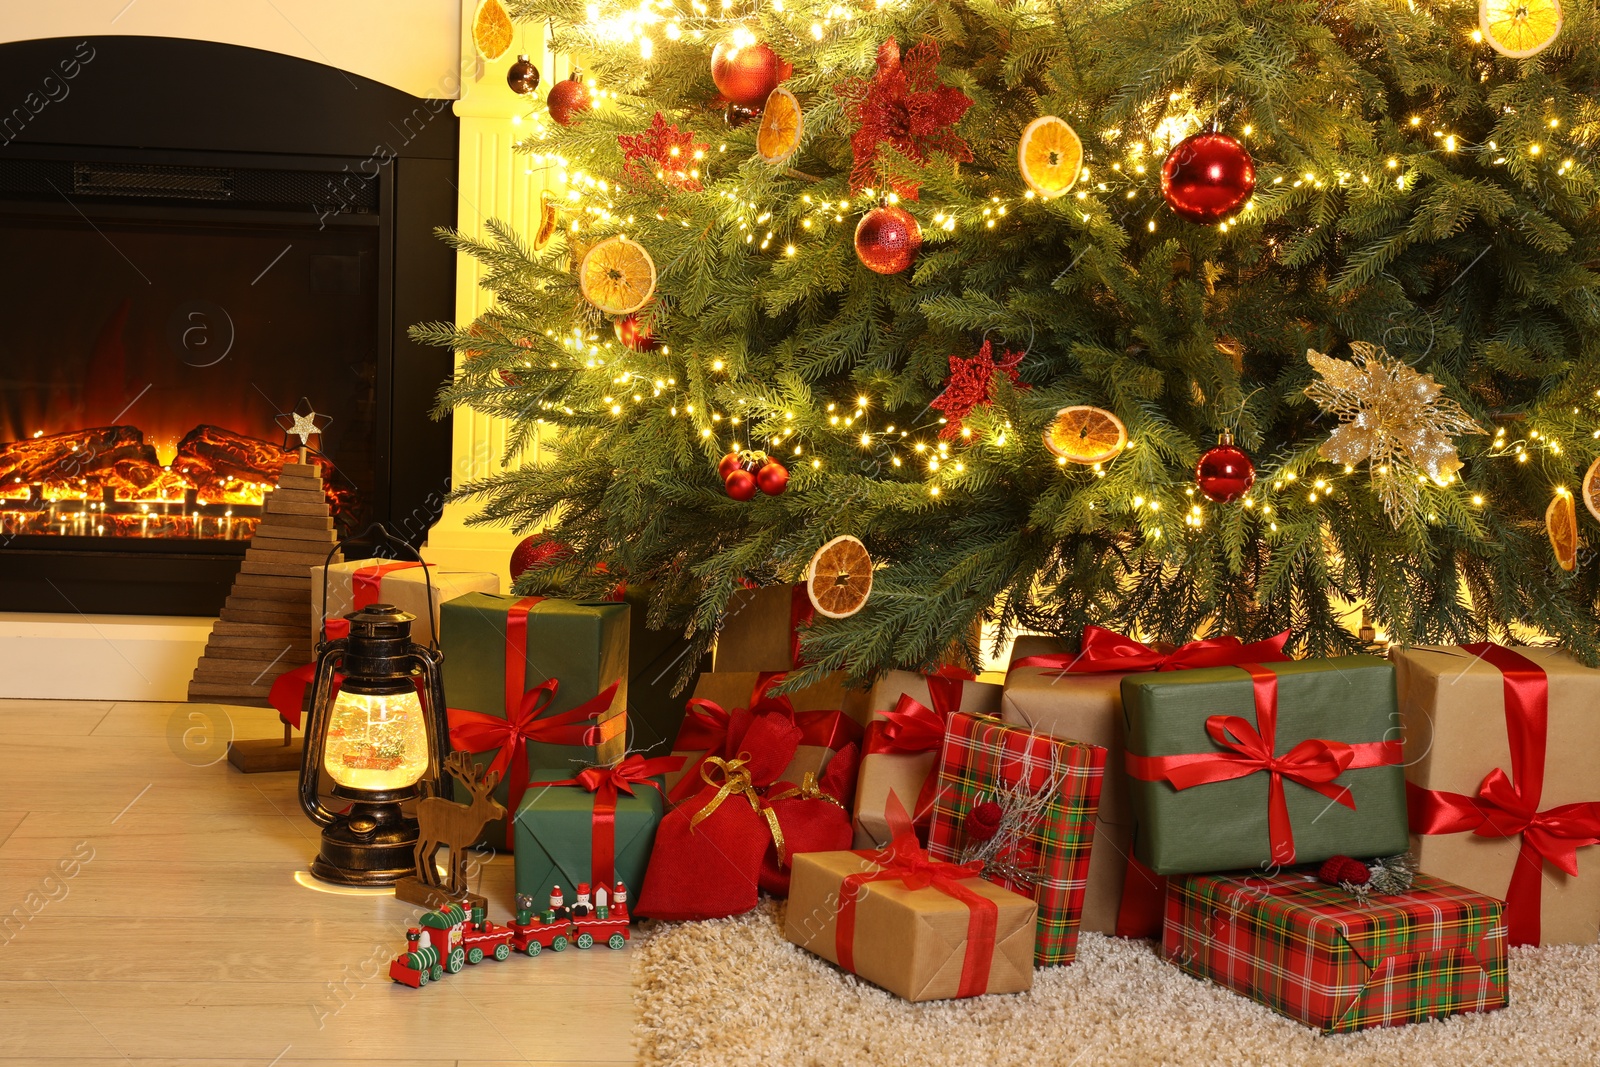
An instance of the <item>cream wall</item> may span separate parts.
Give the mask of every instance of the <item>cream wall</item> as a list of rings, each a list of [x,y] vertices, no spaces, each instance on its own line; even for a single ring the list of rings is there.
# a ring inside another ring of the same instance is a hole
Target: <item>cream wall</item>
[[[278,52],[353,72],[421,97],[456,97],[463,0],[0,0],[0,41],[100,35],[159,36],[219,42]]]

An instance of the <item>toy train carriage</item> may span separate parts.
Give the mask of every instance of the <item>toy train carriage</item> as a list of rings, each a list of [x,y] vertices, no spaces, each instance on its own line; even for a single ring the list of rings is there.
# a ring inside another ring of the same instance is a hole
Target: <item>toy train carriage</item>
[[[474,965],[482,961],[487,954],[496,960],[501,961],[509,958],[514,931],[511,927],[499,926],[487,919],[484,908],[474,908],[471,921],[463,928],[462,944],[466,951],[466,962]]]
[[[573,925],[577,947],[581,949],[588,949],[597,941],[605,942],[613,950],[621,949],[629,938],[629,922],[625,911],[620,917],[602,905],[589,915],[573,917]]]
[[[629,924],[626,912],[612,913],[602,906],[591,915],[575,917],[556,916],[551,910],[536,914],[521,911],[512,926],[512,945],[516,951],[535,957],[544,949],[560,952],[575,943],[579,949],[589,949],[597,940],[607,943],[611,949],[622,949],[629,938]]]

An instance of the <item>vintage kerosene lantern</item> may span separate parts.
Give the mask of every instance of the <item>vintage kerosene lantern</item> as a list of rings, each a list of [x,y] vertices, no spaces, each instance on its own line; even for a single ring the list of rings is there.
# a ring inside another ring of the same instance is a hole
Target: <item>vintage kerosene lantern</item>
[[[374,604],[346,616],[349,635],[321,643],[306,728],[299,786],[301,806],[322,829],[320,851],[310,870],[320,880],[350,886],[385,886],[413,872],[419,825],[401,812],[403,802],[417,798],[422,779],[437,781],[444,756],[450,752],[440,665],[442,654],[410,641],[413,615],[388,604]],[[324,805],[320,787],[323,772],[333,781],[331,795],[348,805],[337,811]]]

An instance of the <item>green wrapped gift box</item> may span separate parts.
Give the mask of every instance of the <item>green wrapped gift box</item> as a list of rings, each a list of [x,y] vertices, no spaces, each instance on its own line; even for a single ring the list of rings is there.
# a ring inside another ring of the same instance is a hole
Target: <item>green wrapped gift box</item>
[[[586,883],[613,892],[616,882],[622,882],[633,899],[641,887],[664,806],[660,774],[651,774],[662,761],[629,756],[616,776],[630,775],[631,794],[621,789],[589,789],[580,784],[554,785],[546,783],[575,777],[559,770],[537,769],[515,817],[515,887],[517,894],[530,896],[535,910],[544,908],[553,887],[560,885],[566,904],[575,902],[578,886]],[[608,832],[611,839],[610,870],[596,871],[596,843],[604,850]],[[609,829],[600,829],[606,807],[612,807]]]
[[[1127,785],[1138,826],[1136,855],[1158,874],[1170,875],[1247,869],[1321,860],[1336,855],[1367,857],[1400,853],[1409,843],[1394,672],[1388,661],[1368,656],[1347,657],[1129,675],[1121,683],[1127,742]]]
[[[582,603],[562,599],[471,593],[444,603],[440,610],[444,682],[454,748],[471,752],[476,762],[502,772],[494,796],[511,812],[518,810],[532,767],[553,768],[571,775],[590,765],[616,763],[625,753],[629,614],[626,603]],[[494,820],[485,829],[482,842],[512,847],[509,820]],[[506,741],[516,739],[520,747],[506,751]],[[457,783],[457,800],[470,799]]]

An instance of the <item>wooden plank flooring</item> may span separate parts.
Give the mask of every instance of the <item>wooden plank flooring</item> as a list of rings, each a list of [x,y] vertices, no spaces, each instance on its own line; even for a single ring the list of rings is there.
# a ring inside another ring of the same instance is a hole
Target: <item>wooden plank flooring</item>
[[[485,962],[419,991],[390,982],[386,971],[418,909],[391,898],[319,892],[296,883],[316,851],[316,828],[299,812],[293,774],[241,775],[221,759],[229,731],[243,739],[278,735],[272,711],[209,705],[0,700],[0,738],[6,756],[0,789],[0,1066],[308,1065],[613,1067],[634,1062],[630,950],[595,949]],[[512,860],[508,855],[485,863],[478,883],[497,922],[508,918],[512,903]]]

